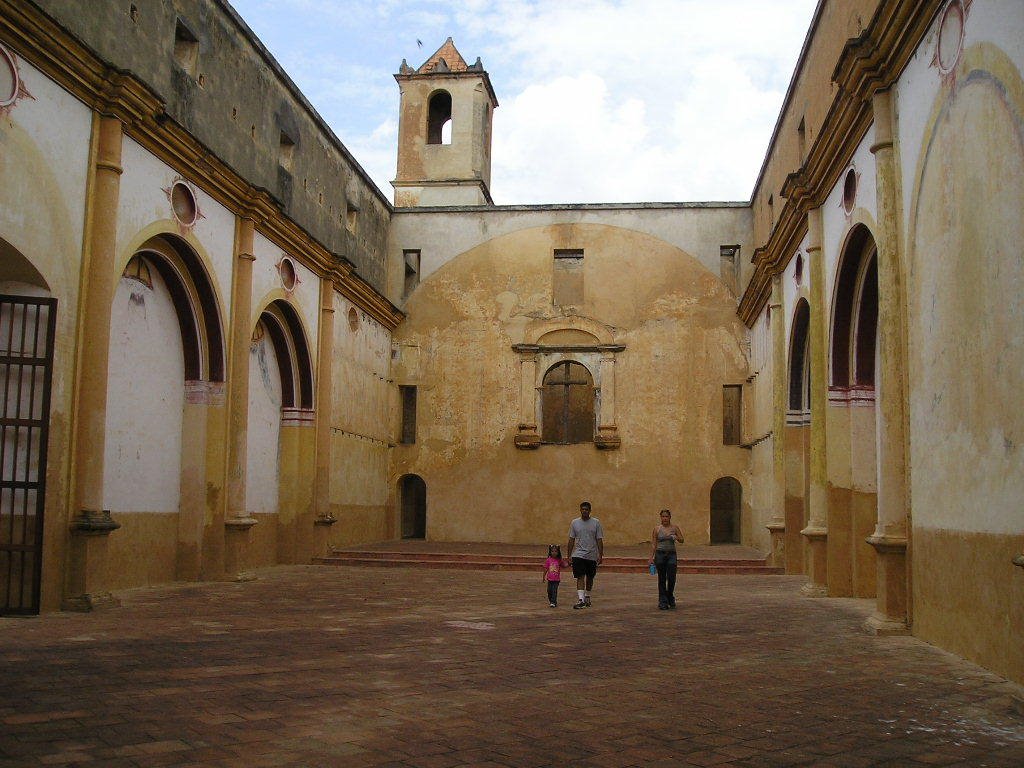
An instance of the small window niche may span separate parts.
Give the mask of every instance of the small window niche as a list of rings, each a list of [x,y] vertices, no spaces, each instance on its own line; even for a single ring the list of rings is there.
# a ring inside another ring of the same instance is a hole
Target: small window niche
[[[581,306],[584,302],[584,251],[580,249],[554,249],[553,256],[552,302],[556,306]]]
[[[345,221],[346,229],[353,234],[357,233],[359,208],[355,203],[347,202],[346,205]]]
[[[741,446],[742,438],[742,428],[741,424],[742,414],[742,385],[723,385],[723,445]]]
[[[734,296],[738,295],[738,264],[740,249],[740,245],[720,245],[720,275],[722,280],[730,290]]]
[[[199,52],[199,44],[196,36],[179,18],[176,22],[174,44],[174,58],[181,69],[193,79],[197,78]]]
[[[279,135],[279,166],[290,174],[292,172],[294,159],[295,145],[295,141],[286,133],[282,131]]]
[[[407,299],[419,284],[420,280],[420,270],[421,254],[420,250],[407,249],[403,251],[404,271],[403,301]]]
[[[434,145],[451,145],[452,117],[452,97],[447,91],[438,91],[430,97],[428,108],[427,144]]]
[[[417,393],[417,386],[399,385],[401,401],[401,420],[400,443],[404,445],[411,445],[416,443]]]

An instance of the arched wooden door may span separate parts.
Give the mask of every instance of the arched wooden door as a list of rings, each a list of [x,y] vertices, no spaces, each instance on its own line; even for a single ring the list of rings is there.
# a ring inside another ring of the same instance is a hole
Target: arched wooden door
[[[402,538],[425,538],[426,528],[426,515],[427,493],[425,482],[417,475],[405,475],[400,482],[400,488],[402,519]]]
[[[731,477],[718,478],[712,487],[710,497],[710,544],[740,543],[741,503],[742,490],[738,481]]]

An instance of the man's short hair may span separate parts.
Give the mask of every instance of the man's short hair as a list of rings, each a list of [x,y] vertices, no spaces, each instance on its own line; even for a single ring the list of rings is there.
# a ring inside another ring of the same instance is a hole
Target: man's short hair
[[[584,509],[585,508],[589,510],[591,509],[591,503],[588,501],[584,501],[580,503],[580,509]]]

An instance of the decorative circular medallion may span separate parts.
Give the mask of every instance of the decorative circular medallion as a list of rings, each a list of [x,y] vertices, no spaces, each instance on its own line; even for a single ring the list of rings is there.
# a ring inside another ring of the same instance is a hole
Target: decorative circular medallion
[[[851,167],[847,172],[844,179],[842,203],[844,209],[847,214],[851,214],[855,206],[857,193],[858,181],[856,171]]]
[[[961,0],[951,0],[943,12],[939,27],[937,53],[937,60],[940,71],[944,74],[950,73],[955,67],[959,60],[963,45],[964,37],[964,10]]]
[[[354,307],[349,309],[347,316],[350,330],[354,332],[358,330],[359,326],[359,316],[357,311]]]
[[[198,206],[193,192],[189,185],[182,181],[176,181],[172,187],[170,195],[173,213],[178,222],[186,227],[191,227],[196,223],[198,216]]]
[[[20,90],[20,80],[16,63],[12,54],[4,47],[0,45],[0,107],[6,107],[12,105],[18,97]]]
[[[283,256],[278,264],[278,270],[284,289],[289,292],[293,291],[297,282],[297,278],[295,266],[290,257]]]

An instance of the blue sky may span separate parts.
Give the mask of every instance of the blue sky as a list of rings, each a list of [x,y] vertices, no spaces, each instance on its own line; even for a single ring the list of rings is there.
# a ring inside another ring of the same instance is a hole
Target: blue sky
[[[231,0],[233,5],[389,198],[397,153],[398,89],[393,77],[404,57],[416,68],[450,36],[469,63],[481,56],[500,103],[495,117],[491,193],[498,204],[723,200],[746,200],[750,195],[815,5],[815,0],[466,0],[456,3],[433,0],[358,2],[354,0]]]

